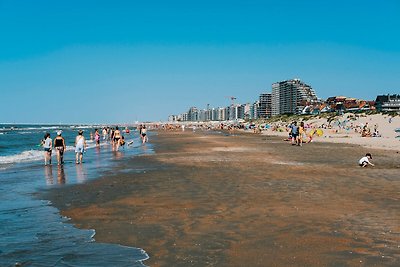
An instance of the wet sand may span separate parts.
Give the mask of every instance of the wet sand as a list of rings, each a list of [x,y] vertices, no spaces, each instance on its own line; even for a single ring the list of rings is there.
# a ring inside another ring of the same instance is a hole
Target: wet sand
[[[119,168],[90,183],[50,190],[41,197],[51,200],[78,228],[96,228],[95,240],[143,248],[151,257],[145,264],[151,266],[400,266],[400,155],[398,151],[368,150],[373,156],[374,168],[361,168],[357,166],[358,159],[366,153],[366,148],[351,144],[313,143],[298,147],[283,141],[281,137],[275,137],[247,134],[231,136],[209,132],[159,132],[157,137],[151,139],[157,153],[133,158],[122,162]]]

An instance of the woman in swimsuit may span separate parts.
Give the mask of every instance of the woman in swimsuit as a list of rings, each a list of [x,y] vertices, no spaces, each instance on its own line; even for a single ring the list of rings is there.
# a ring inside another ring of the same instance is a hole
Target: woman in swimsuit
[[[142,126],[144,127],[141,129],[141,134],[142,142],[143,144],[148,141],[147,135],[147,131],[146,126]]]
[[[121,134],[119,129],[118,126],[117,126],[114,132],[114,143],[116,146],[116,151],[118,151],[120,144]]]
[[[57,157],[58,165],[60,165],[64,163],[63,158],[64,151],[66,150],[66,147],[64,138],[61,136],[62,132],[61,130],[57,132],[57,136],[54,140],[54,148],[56,149],[57,153]]]

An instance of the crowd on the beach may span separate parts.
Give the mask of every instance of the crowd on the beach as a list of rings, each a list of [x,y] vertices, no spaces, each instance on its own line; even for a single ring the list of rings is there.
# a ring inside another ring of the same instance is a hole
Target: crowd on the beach
[[[94,129],[94,132],[90,132],[90,139],[94,141],[97,147],[100,147],[100,142],[110,142],[113,151],[119,151],[119,149],[124,148],[126,144],[124,133],[128,136],[131,131],[127,126],[122,132],[117,125],[116,127],[103,127],[100,134],[99,129]],[[66,151],[66,142],[62,134],[62,130],[57,130],[57,136],[52,140],[50,133],[46,133],[41,141],[41,145],[44,150],[44,161],[45,165],[51,164],[51,159],[53,147],[56,152],[58,165],[64,164],[64,154]],[[77,136],[75,138],[74,148],[75,156],[75,163],[79,164],[83,163],[83,155],[88,146],[82,130],[78,130]],[[147,126],[141,124],[137,128],[142,144],[148,143]],[[131,145],[134,141],[130,141],[127,145]]]
[[[333,137],[343,135],[340,137],[348,137],[352,135],[363,137],[382,137],[378,123],[372,123],[372,128],[366,120],[360,120],[366,115],[357,115],[349,113],[342,116],[336,116],[325,118],[316,118],[289,122],[285,121],[263,122],[213,122],[175,123],[153,124],[150,126],[156,130],[173,131],[184,131],[190,128],[194,133],[196,130],[203,131],[217,130],[226,131],[231,134],[238,130],[245,131],[251,131],[256,134],[260,134],[264,132],[287,134],[284,141],[288,141],[294,146],[302,146],[305,144],[313,142],[315,137]],[[90,138],[95,141],[96,146],[100,146],[101,140],[110,142],[113,150],[117,151],[125,146],[125,138],[123,133],[128,134],[131,132],[127,126],[123,132],[117,127],[105,127],[100,131],[96,128],[94,133],[90,132]],[[51,163],[51,156],[52,144],[57,153],[57,158],[58,164],[63,164],[63,155],[66,148],[64,139],[61,135],[62,131],[58,131],[53,143],[48,132],[43,141],[43,145],[45,152],[45,164]],[[75,140],[76,164],[82,163],[83,154],[86,148],[86,141],[82,131],[80,130]],[[139,125],[137,128],[143,144],[148,141],[147,128],[145,125]],[[374,166],[367,160],[373,158],[369,153],[360,160],[360,166]],[[388,124],[392,123],[393,117],[391,116],[384,117]],[[367,164],[361,163],[362,162],[367,162]],[[127,143],[130,145],[132,141]]]
[[[347,140],[357,141],[357,143],[362,145],[375,143],[375,141],[369,140],[369,136],[386,147],[390,143],[392,147],[396,144],[395,140],[400,140],[400,128],[396,128],[398,123],[398,119],[396,115],[384,114],[377,114],[373,115],[346,113],[348,114],[326,116],[300,117],[298,121],[287,121],[290,117],[285,120],[256,121],[252,122],[239,121],[221,122],[188,122],[163,124],[158,127],[164,130],[173,131],[185,131],[185,129],[204,131],[215,130],[222,130],[232,135],[237,131],[251,132],[257,134],[277,135],[284,136],[284,141],[288,141],[291,145],[300,147],[306,144],[314,142],[316,139],[321,138],[325,141],[330,140],[336,142]],[[361,167],[374,166],[369,160],[373,158],[368,152],[359,162]]]

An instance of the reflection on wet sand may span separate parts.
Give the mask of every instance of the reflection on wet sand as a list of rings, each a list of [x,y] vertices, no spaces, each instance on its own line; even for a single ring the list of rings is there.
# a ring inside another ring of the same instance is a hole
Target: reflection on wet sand
[[[123,154],[122,152],[118,151],[114,151],[113,154],[116,160],[117,159],[118,160],[122,158]]]
[[[78,183],[82,183],[86,181],[87,175],[84,165],[85,164],[76,164],[76,178]]]
[[[66,179],[64,170],[64,166],[62,165],[58,165],[57,178],[58,183],[61,184],[65,184]]]
[[[52,185],[54,184],[53,167],[50,165],[46,166],[45,165],[44,172],[47,186],[48,185]],[[57,183],[60,184],[65,184],[66,180],[66,176],[64,170],[64,166],[62,165],[58,165],[57,172]]]
[[[54,184],[54,180],[52,170],[52,166],[50,165],[46,165],[48,166],[44,166],[44,173],[46,181],[47,186],[48,185],[50,185]]]

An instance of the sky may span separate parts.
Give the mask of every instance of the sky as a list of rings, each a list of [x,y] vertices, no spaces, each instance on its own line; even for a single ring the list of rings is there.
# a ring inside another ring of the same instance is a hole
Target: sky
[[[320,98],[338,95],[374,100],[378,94],[400,93],[399,79],[400,69],[400,0],[341,0],[219,1],[215,0],[189,1],[103,1],[99,0],[87,1],[24,1],[0,0],[0,123],[132,123],[138,121],[166,121],[169,115],[183,113],[193,106],[200,108],[226,106],[231,103],[230,97],[234,95],[236,103],[252,103],[257,100],[260,93],[270,92],[272,83],[297,77],[312,86]]]

